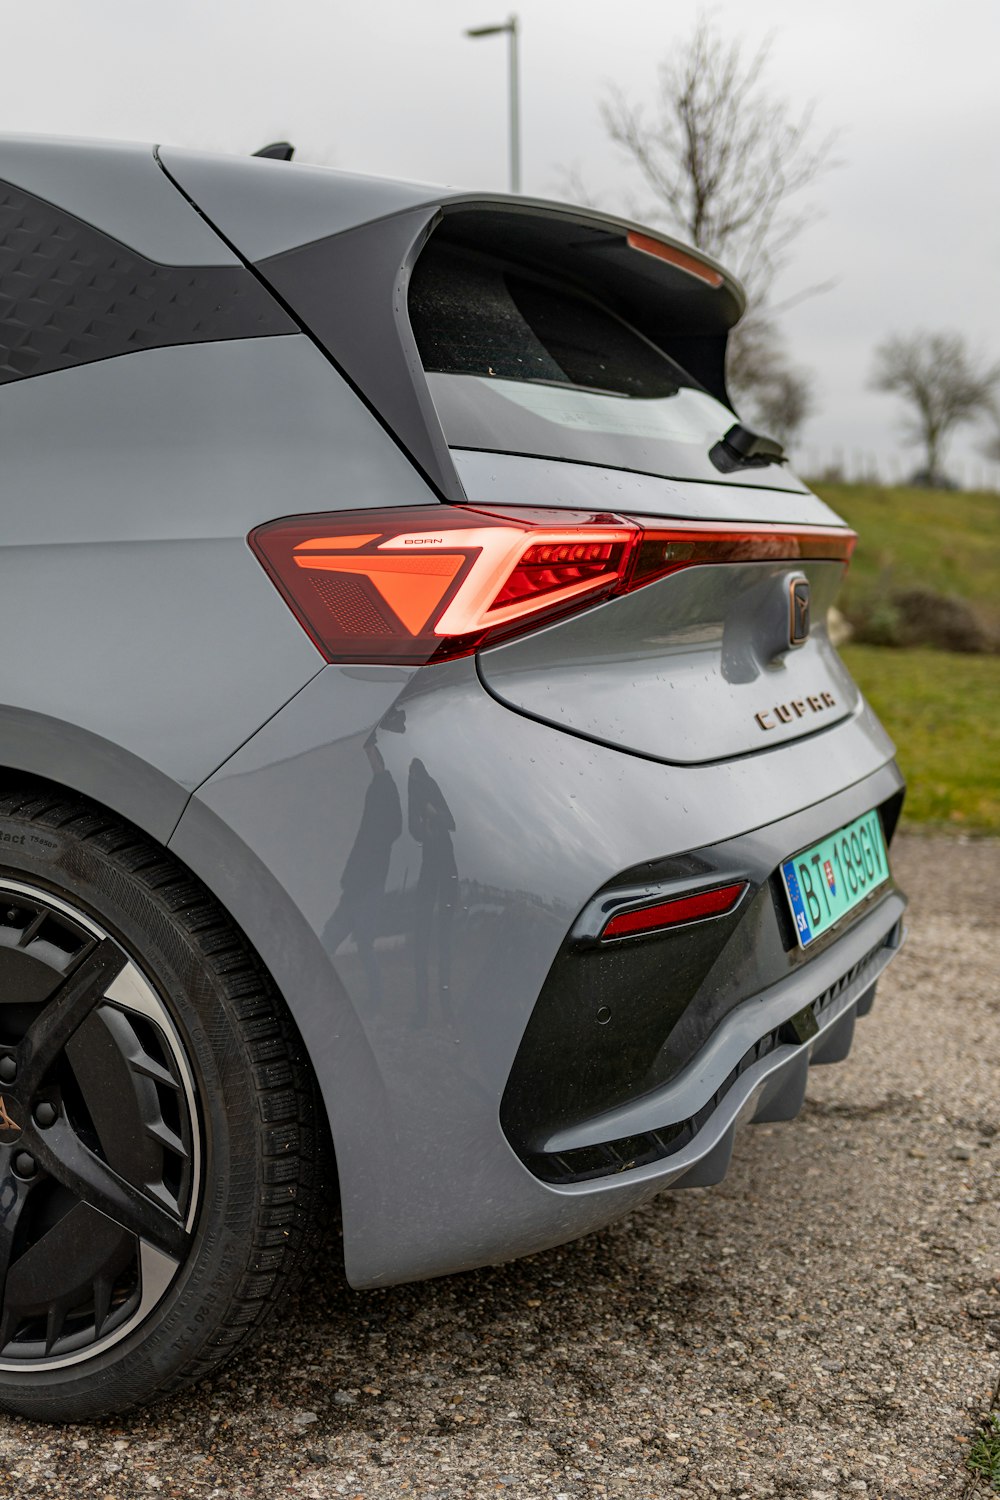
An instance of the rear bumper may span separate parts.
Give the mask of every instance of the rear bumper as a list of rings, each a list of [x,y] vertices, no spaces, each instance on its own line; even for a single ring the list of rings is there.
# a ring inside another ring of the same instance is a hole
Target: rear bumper
[[[483,691],[470,660],[429,669],[326,668],[196,793],[170,845],[210,887],[251,939],[289,1004],[314,1065],[327,1106],[337,1156],[348,1280],[373,1287],[456,1271],[542,1250],[605,1224],[673,1183],[716,1180],[739,1118],[791,1110],[810,1060],[832,1060],[897,942],[903,899],[893,890],[814,958],[727,1013],[661,1095],[628,1104],[654,1113],[630,1119],[615,1139],[699,1116],[693,1137],[653,1160],[611,1162],[601,1175],[577,1181],[544,1181],[515,1150],[501,1125],[500,1104],[543,985],[578,914],[610,880],[651,860],[706,858],[737,843],[749,868],[764,868],[898,794],[901,784],[889,741],[866,708],[826,733],[726,765],[669,767],[570,736],[508,711]],[[747,1051],[814,1001],[826,997],[815,1035],[798,1044],[781,1035],[748,1062]],[[385,833],[384,860],[362,835],[367,809]],[[444,802],[440,818],[415,815],[417,794]]]
[[[780,1044],[749,1065],[720,1095],[712,1097],[692,1139],[684,1146],[653,1164],[636,1167],[629,1175],[636,1182],[645,1181],[652,1184],[654,1193],[669,1187],[713,1186],[724,1178],[731,1160],[736,1134],[742,1124],[791,1120],[798,1114],[804,1101],[810,1066],[841,1061],[849,1054],[857,1017],[867,1015],[874,1001],[876,981],[900,946],[904,935],[900,923],[892,929],[878,955],[836,997],[823,1004],[815,1037],[800,1045]],[[581,1183],[563,1190],[572,1193],[585,1193],[593,1184]],[[702,1061],[697,1059],[693,1068],[699,1069]]]
[[[729,1017],[673,1083],[614,1114],[590,1121],[549,1141],[544,1165],[585,1191],[590,1178],[649,1167],[659,1186],[706,1186],[722,1179],[728,1166],[736,1130],[741,1122],[792,1120],[803,1105],[809,1065],[842,1061],[850,1052],[856,1018],[872,1009],[877,981],[902,944],[904,899],[895,892],[826,956],[835,960],[775,986],[773,993],[750,999]]]

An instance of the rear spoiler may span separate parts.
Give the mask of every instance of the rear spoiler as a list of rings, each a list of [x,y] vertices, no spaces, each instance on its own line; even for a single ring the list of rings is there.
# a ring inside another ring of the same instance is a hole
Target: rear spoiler
[[[406,295],[412,270],[431,235],[556,276],[601,299],[680,364],[711,394],[731,406],[724,381],[727,334],[745,310],[745,294],[737,281],[708,256],[625,219],[592,210],[526,198],[462,193],[265,160],[227,159],[160,148],[157,157],[174,182],[301,321],[446,501],[465,500],[429,391],[409,321]]]
[[[301,318],[445,499],[458,501],[464,498],[430,395],[408,317],[407,294],[411,272],[431,234],[555,275],[602,299],[685,368],[708,391],[730,406],[724,378],[727,332],[744,311],[743,289],[719,267],[663,238],[652,241],[700,268],[634,245],[632,225],[594,214],[526,202],[459,199],[403,212],[257,263],[260,274]]]

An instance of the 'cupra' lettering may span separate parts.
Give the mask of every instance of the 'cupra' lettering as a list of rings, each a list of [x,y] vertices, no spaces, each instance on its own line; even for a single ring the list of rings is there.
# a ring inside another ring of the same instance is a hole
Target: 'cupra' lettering
[[[755,719],[761,729],[765,731],[776,729],[781,724],[788,724],[817,713],[821,713],[836,706],[836,699],[832,693],[825,691],[818,694],[808,696],[805,700],[797,699],[786,703],[776,704],[770,709],[760,711],[755,714]]]

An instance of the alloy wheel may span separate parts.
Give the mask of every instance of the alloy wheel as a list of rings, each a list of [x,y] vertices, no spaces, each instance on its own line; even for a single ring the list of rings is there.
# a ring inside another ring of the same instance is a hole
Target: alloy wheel
[[[201,1174],[201,1138],[194,1078],[178,1032],[156,988],[120,942],[87,915],[42,889],[4,879],[0,884],[0,1370],[28,1374],[80,1364],[129,1336],[161,1302],[187,1255],[198,1209]]]

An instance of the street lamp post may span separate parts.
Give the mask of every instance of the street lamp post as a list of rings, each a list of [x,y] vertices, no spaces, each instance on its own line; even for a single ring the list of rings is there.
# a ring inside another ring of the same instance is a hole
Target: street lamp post
[[[466,30],[465,35],[470,38],[478,38],[507,33],[508,39],[509,91],[509,165],[510,191],[515,194],[520,193],[521,177],[520,112],[519,89],[518,19],[513,13],[505,23],[475,28]]]

